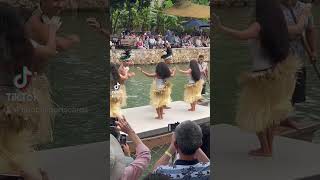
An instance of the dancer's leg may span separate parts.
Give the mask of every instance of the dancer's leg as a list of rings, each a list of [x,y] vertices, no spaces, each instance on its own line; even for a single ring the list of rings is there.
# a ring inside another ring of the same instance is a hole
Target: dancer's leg
[[[192,111],[193,107],[193,104],[191,102],[190,107],[192,108],[188,109],[188,111]]]
[[[156,108],[156,111],[158,116],[154,118],[156,119],[160,119],[161,117],[161,113],[160,108]]]
[[[258,136],[259,142],[261,147],[260,148],[255,150],[251,150],[249,153],[249,155],[256,156],[271,156],[270,152],[268,152],[269,150],[269,148],[267,136],[267,132],[265,131],[264,131],[260,133],[257,133],[257,138]]]
[[[164,113],[163,114],[164,108],[162,106],[160,109],[160,119],[163,119],[163,115]]]
[[[267,133],[268,145],[269,149],[268,153],[272,154],[273,152],[273,146],[274,132],[273,133],[274,127],[269,128],[267,129]]]

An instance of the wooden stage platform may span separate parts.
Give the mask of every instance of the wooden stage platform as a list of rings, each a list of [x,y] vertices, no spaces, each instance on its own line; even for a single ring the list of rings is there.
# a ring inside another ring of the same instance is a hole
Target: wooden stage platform
[[[194,121],[199,124],[203,123],[210,122],[210,107],[206,106],[198,105],[196,107],[196,112],[190,112],[186,110],[190,108],[190,105],[182,101],[175,101],[170,104],[171,109],[165,109],[164,119],[162,120],[155,119],[156,115],[155,109],[149,105],[148,106],[144,106],[132,108],[124,109],[123,113],[130,125],[141,138],[150,137],[166,133],[168,133],[168,124],[179,122],[180,123],[189,120]]]
[[[213,154],[212,158],[213,170],[213,179],[233,180],[237,179],[252,180],[296,180],[301,178],[320,174],[320,144],[314,144],[309,142],[281,137],[279,136],[275,137],[274,150],[274,157],[252,157],[248,155],[248,151],[257,147],[258,147],[258,141],[254,134],[244,132],[235,127],[229,125],[221,124],[213,127],[211,132],[213,138],[211,140]]]

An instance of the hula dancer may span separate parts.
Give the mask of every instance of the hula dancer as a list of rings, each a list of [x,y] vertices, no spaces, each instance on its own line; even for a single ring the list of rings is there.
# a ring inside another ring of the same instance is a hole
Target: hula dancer
[[[229,28],[222,25],[218,17],[214,17],[219,29],[229,35],[235,38],[245,40],[249,40],[249,44],[251,48],[252,56],[252,70],[241,77],[240,82],[242,89],[239,99],[239,103],[236,121],[241,129],[256,133],[260,143],[261,147],[256,150],[249,151],[249,154],[255,156],[272,156],[273,150],[273,141],[274,135],[273,130],[275,126],[279,125],[280,121],[286,118],[289,113],[293,110],[291,102],[291,98],[294,91],[296,78],[295,74],[301,66],[301,60],[296,56],[290,54],[289,49],[289,34],[300,34],[306,19],[305,16],[300,19],[297,26],[287,26],[283,13],[277,0],[256,0],[256,19],[246,30],[240,31]],[[306,14],[310,13],[306,10]]]
[[[32,140],[33,136],[33,132],[38,130],[40,118],[38,113],[34,110],[39,107],[37,99],[24,92],[29,90],[32,79],[32,68],[36,61],[34,50],[30,41],[25,33],[21,18],[13,8],[4,3],[0,3],[0,40],[1,44],[0,57],[0,174],[16,174],[21,175],[22,171],[30,175],[32,179],[39,180],[41,179],[41,175],[36,164],[33,147],[34,143]]]
[[[126,91],[125,82],[130,78],[136,75],[135,74],[134,72],[129,72],[130,68],[129,66],[134,64],[132,60],[131,59],[131,52],[130,50],[126,50],[122,57],[120,59],[121,63],[119,68],[118,70],[120,77],[120,82],[121,86],[120,87],[122,92],[124,93],[123,98],[121,102],[121,107],[123,107],[127,106],[127,95]]]
[[[174,74],[169,68],[167,64],[163,62],[161,62],[157,64],[156,68],[155,73],[150,73],[143,71],[139,66],[138,68],[142,73],[148,77],[150,77],[154,78],[153,82],[151,86],[150,95],[150,104],[155,108],[156,108],[157,115],[156,119],[163,119],[163,114],[164,114],[163,110],[165,106],[169,106],[168,105],[172,100],[171,101],[172,84],[167,80],[171,77],[175,75]]]
[[[190,111],[195,111],[197,102],[202,98],[201,92],[203,87],[204,81],[205,80],[201,79],[201,73],[197,60],[191,60],[189,69],[185,71],[181,70],[178,70],[182,73],[187,74],[189,78],[188,83],[185,87],[184,96],[184,101],[190,104],[191,106],[191,108],[187,110]]]
[[[121,80],[121,78],[117,68],[115,64],[112,63],[110,64],[111,68],[110,75],[111,79],[110,84],[110,117],[117,118],[115,117],[119,117],[122,115],[121,112],[122,101],[126,100],[125,99],[125,93],[123,88],[121,88],[122,85],[120,84]]]
[[[34,133],[36,141],[40,144],[44,144],[53,141],[53,130],[55,115],[55,104],[51,96],[51,92],[50,83],[46,75],[48,65],[50,59],[56,56],[58,51],[63,51],[70,48],[80,41],[78,36],[74,35],[70,35],[65,37],[57,36],[56,34],[61,25],[60,17],[59,16],[64,7],[66,2],[63,0],[53,1],[55,0],[40,0],[40,3],[37,9],[32,13],[30,17],[25,17],[25,28],[35,51],[35,57],[40,60],[33,67],[34,75],[28,93],[35,97],[39,103],[39,112],[41,116],[41,121],[39,125],[40,127],[38,131]]]

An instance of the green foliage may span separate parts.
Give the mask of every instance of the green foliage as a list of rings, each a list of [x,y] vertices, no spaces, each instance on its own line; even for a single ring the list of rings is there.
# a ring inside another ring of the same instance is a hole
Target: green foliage
[[[127,29],[138,32],[145,31],[155,31],[159,33],[163,33],[168,29],[180,32],[184,31],[182,24],[186,19],[186,18],[177,17],[164,14],[163,11],[168,8],[172,7],[174,4],[174,0],[165,0],[160,4],[158,0],[153,1],[151,0],[112,0],[111,3],[112,32],[115,34]],[[210,0],[194,0],[195,3],[208,5]],[[155,4],[152,7],[151,4]]]

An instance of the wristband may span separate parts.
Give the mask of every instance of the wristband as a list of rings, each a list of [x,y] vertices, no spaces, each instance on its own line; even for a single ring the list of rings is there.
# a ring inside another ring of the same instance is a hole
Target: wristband
[[[165,151],[165,154],[171,158],[172,158],[172,154],[167,151]]]

